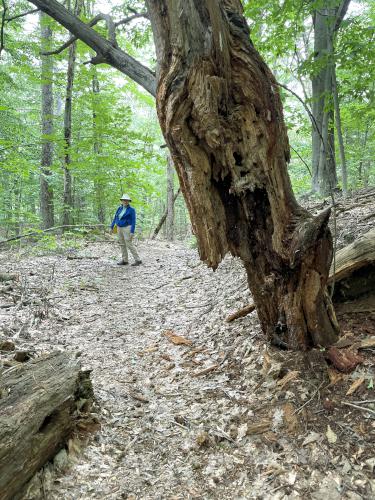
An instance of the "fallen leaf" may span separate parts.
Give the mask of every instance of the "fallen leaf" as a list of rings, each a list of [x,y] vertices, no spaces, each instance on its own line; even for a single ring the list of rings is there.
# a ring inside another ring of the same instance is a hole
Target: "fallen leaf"
[[[328,424],[327,429],[326,436],[328,440],[329,443],[332,444],[336,443],[337,439],[337,436],[333,431],[329,425]]]
[[[286,374],[283,378],[278,381],[276,385],[281,389],[283,389],[288,383],[298,377],[299,371],[290,371],[290,372]]]
[[[362,384],[365,380],[365,378],[364,377],[360,377],[360,378],[356,380],[352,383],[350,387],[346,393],[346,395],[350,395],[354,393]]]
[[[295,412],[295,410],[294,406],[290,403],[286,403],[283,407],[283,416],[284,424],[286,425],[288,432],[293,433],[297,431],[299,424],[298,418]]]
[[[302,444],[302,446],[305,446],[309,444],[313,443],[317,441],[321,438],[321,434],[316,432],[311,432],[304,440]]]
[[[340,381],[342,381],[345,377],[343,374],[332,368],[328,368],[327,371],[330,381],[330,385],[334,385]]]
[[[167,330],[164,332],[164,336],[166,336],[170,342],[171,342],[176,345],[192,345],[192,341],[174,333],[172,330]]]
[[[237,439],[240,440],[244,437],[245,437],[247,433],[248,427],[247,423],[244,423],[238,427]]]

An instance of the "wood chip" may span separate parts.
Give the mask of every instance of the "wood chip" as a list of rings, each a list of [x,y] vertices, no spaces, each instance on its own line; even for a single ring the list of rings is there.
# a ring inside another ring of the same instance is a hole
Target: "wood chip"
[[[360,378],[354,381],[346,393],[346,395],[350,395],[354,393],[363,383],[365,380],[365,378],[363,377]]]
[[[359,349],[363,349],[375,347],[375,336],[370,336],[372,337],[368,337],[362,340],[358,346]]]
[[[264,433],[270,430],[271,426],[271,420],[267,419],[263,420],[254,424],[248,424],[247,433],[247,435],[260,434]]]
[[[164,332],[164,336],[171,342],[176,345],[192,345],[192,341],[174,333],[172,330],[167,330]]]

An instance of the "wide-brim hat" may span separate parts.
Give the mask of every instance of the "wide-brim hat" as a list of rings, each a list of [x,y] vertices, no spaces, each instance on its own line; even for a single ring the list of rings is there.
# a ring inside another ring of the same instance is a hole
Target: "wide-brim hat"
[[[127,194],[123,194],[121,198],[119,199],[122,200],[126,200],[131,201],[131,199],[129,195]]]

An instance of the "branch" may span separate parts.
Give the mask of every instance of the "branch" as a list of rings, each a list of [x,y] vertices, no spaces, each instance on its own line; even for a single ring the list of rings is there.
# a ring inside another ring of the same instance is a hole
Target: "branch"
[[[106,39],[89,26],[84,23],[76,16],[71,13],[61,4],[55,0],[28,0],[71,32],[77,38],[81,40],[96,52],[101,61],[112,66],[133,80],[155,97],[156,93],[156,80],[155,73],[146,67]]]
[[[122,25],[127,24],[133,20],[137,18],[142,18],[149,19],[148,15],[145,11],[145,13],[136,13],[115,23],[115,27]]]
[[[290,147],[295,153],[303,163],[306,167],[309,173],[310,177],[312,177],[312,173],[310,169],[308,164],[306,162],[301,156],[296,149],[294,149],[290,144]]]
[[[333,31],[335,32],[339,29],[342,22],[346,14],[350,1],[351,0],[342,0],[336,15]]]
[[[27,237],[40,235],[45,233],[61,229],[70,228],[77,228],[81,227],[90,228],[92,229],[98,227],[106,227],[106,225],[104,224],[79,224],[75,225],[65,225],[57,226],[50,228],[47,229],[30,232],[25,234],[16,236],[5,240],[0,241],[0,245],[2,245],[8,242],[17,240],[22,239]]]
[[[2,0],[3,9],[1,22],[0,35],[0,58],[2,52],[5,47],[4,42],[4,29],[6,18],[7,6],[5,2],[5,0]]]
[[[58,54],[67,48],[76,41],[79,37],[73,36],[59,48],[53,51],[45,52],[40,53],[45,56]],[[109,25],[107,19],[111,17],[104,14],[99,14],[93,18],[86,26],[92,27],[96,25],[100,21],[105,19],[109,33],[110,31]],[[110,40],[112,44],[117,47],[117,44],[115,40],[115,35],[114,30],[112,26],[114,22],[111,22],[111,27]],[[112,36],[112,41],[111,39]]]
[[[9,22],[19,18],[27,16],[27,15],[35,13],[39,11],[41,9],[37,8],[11,17],[6,18],[6,21]]]

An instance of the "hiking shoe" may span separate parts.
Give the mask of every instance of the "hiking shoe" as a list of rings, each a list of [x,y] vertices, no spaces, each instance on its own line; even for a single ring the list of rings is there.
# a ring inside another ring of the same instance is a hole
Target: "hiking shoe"
[[[116,264],[118,265],[128,265],[128,262],[122,261],[121,261]]]
[[[136,261],[132,264],[130,265],[134,266],[138,266],[142,264],[142,262],[143,261],[139,260],[137,261]]]

